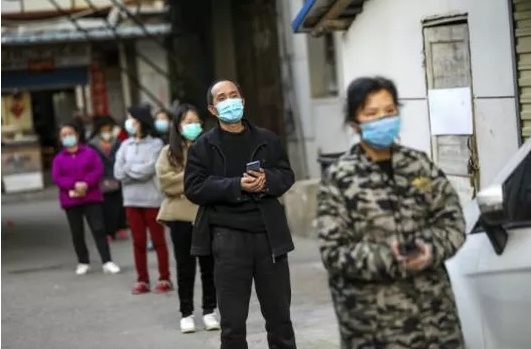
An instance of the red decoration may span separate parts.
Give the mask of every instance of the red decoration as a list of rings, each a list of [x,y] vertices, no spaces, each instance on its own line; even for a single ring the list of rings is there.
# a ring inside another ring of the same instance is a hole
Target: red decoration
[[[17,100],[14,100],[12,105],[10,109],[10,112],[18,119],[19,119],[25,110],[23,103]]]
[[[107,93],[105,77],[103,70],[101,69],[99,57],[94,55],[90,70],[90,78],[91,94],[93,114],[97,116],[109,115],[108,93]]]

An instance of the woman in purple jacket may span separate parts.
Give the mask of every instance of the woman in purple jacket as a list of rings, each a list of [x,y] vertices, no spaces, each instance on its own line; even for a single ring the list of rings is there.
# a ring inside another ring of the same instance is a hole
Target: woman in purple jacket
[[[103,273],[117,274],[121,270],[111,259],[109,246],[106,238],[102,206],[103,196],[99,186],[103,175],[103,165],[97,153],[89,147],[79,144],[79,133],[74,124],[64,124],[60,129],[60,139],[64,149],[56,155],[53,162],[52,175],[54,181],[59,188],[59,198],[61,207],[65,210],[71,232],[75,250],[79,263],[76,269],[76,275],[85,275],[89,270],[89,256],[84,237],[84,226],[83,217],[85,217],[90,228],[103,264]]]

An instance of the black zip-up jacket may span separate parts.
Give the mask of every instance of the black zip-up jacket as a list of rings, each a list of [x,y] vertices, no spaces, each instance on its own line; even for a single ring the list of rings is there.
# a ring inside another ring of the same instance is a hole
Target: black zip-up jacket
[[[226,177],[226,163],[222,148],[221,131],[218,125],[195,141],[188,152],[184,178],[185,195],[192,202],[200,206],[195,220],[191,251],[191,255],[211,255],[211,236],[209,220],[209,211],[213,205],[226,203],[235,204],[244,200],[248,195],[241,190],[240,177]],[[244,125],[250,130],[253,141],[252,155],[248,162],[260,160],[266,175],[266,188],[264,193],[252,195],[257,202],[264,220],[273,258],[284,255],[293,250],[294,246],[283,207],[278,200],[293,184],[295,179],[286,153],[282,146],[279,137],[270,131],[253,125],[244,119]]]

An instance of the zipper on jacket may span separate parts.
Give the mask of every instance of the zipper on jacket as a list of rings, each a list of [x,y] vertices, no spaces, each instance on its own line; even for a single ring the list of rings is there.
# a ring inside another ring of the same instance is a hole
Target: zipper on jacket
[[[211,144],[211,147],[216,149],[220,155],[222,159],[223,163],[223,172],[226,177],[227,172],[226,167],[226,158],[224,154],[221,149],[217,145],[213,144]]]

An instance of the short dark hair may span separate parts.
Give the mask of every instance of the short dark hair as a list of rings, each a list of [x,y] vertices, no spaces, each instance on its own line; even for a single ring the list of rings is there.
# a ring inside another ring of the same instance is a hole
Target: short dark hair
[[[382,77],[362,77],[352,81],[347,88],[347,101],[345,111],[345,124],[356,120],[356,115],[359,110],[364,107],[368,97],[371,94],[383,90],[388,91],[391,95],[397,107],[401,104],[399,104],[398,94],[396,86],[392,80]]]
[[[70,128],[74,130],[76,134],[78,134],[79,135],[82,131],[77,123],[73,122],[63,122],[65,123],[61,123],[58,129],[58,132],[61,132],[63,128]]]
[[[207,106],[213,105],[213,101],[214,97],[212,91],[213,87],[217,84],[221,82],[229,82],[233,83],[236,87],[240,95],[242,96],[242,91],[240,85],[236,82],[232,80],[228,79],[220,79],[218,80],[217,80],[211,84],[207,91],[207,97],[206,95],[207,102]]]

